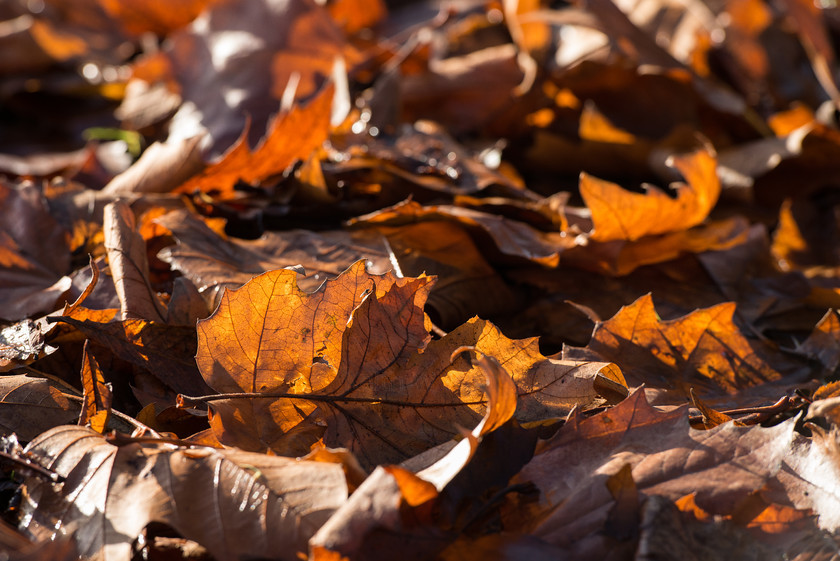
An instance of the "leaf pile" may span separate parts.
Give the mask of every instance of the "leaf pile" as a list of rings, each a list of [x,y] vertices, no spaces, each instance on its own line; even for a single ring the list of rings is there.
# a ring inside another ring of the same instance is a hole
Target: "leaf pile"
[[[182,1],[47,0],[0,5],[0,158],[0,547],[9,559],[393,559],[570,559],[840,559],[840,237],[837,6],[800,0],[646,1],[633,0],[416,2],[197,0]]]

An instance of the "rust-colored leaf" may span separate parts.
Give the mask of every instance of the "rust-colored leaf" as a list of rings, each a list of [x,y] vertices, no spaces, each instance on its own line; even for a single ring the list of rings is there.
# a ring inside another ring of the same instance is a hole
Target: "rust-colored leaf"
[[[333,88],[328,86],[304,107],[296,106],[288,113],[277,115],[270,123],[265,138],[253,152],[248,145],[248,125],[236,142],[221,159],[177,188],[176,192],[190,193],[197,190],[211,192],[222,198],[236,198],[234,188],[239,181],[251,184],[257,184],[282,172],[298,159],[304,159],[328,137]]]

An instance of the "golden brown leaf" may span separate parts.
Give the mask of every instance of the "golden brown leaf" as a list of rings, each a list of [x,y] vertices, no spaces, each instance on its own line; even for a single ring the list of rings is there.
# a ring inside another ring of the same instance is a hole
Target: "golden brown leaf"
[[[677,320],[663,321],[656,314],[651,295],[640,297],[633,305],[623,307],[613,318],[597,325],[587,348],[603,358],[617,363],[634,386],[643,383],[653,387],[675,389],[688,397],[688,386],[693,386],[700,395],[722,392],[732,394],[747,388],[780,379],[782,375],[765,357],[771,356],[771,350],[746,339],[733,322],[735,303],[725,303],[709,308],[698,310]]]
[[[620,400],[627,392],[621,372],[612,364],[567,362],[541,356],[535,339],[516,341],[505,338],[492,324],[474,319],[438,341],[430,342],[422,308],[431,285],[430,278],[398,279],[392,275],[374,276],[367,273],[359,262],[337,278],[326,282],[320,291],[308,295],[297,288],[295,274],[287,270],[268,272],[235,291],[227,292],[214,315],[198,324],[199,348],[196,360],[204,378],[218,393],[249,393],[243,397],[212,401],[211,425],[222,442],[253,450],[270,450],[283,454],[303,454],[322,434],[326,445],[351,448],[366,466],[407,458],[454,436],[457,426],[474,426],[485,412],[488,388],[481,367],[451,353],[466,345],[498,361],[513,378],[520,395],[517,417],[526,420],[565,415],[573,406],[584,407]]]
[[[715,172],[716,160],[708,151],[698,151],[692,154],[673,157],[673,166],[681,172],[687,183],[676,188],[677,194],[676,200],[654,187],[649,187],[646,194],[638,194],[630,192],[613,183],[597,179],[587,174],[582,174],[580,180],[581,195],[591,211],[594,228],[592,240],[602,242],[617,240],[634,241],[646,236],[685,230],[704,221],[720,195],[720,184]]]
[[[288,113],[276,115],[270,122],[265,138],[253,152],[248,145],[248,124],[237,141],[218,162],[211,165],[179,186],[174,192],[189,193],[196,191],[211,192],[221,199],[232,199],[238,196],[234,189],[239,180],[254,185],[282,172],[297,160],[306,158],[328,137],[333,88],[327,87],[305,106],[295,106]]]

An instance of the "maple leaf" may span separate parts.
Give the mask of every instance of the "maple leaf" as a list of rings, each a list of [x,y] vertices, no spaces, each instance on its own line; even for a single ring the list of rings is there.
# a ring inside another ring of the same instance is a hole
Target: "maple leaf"
[[[646,384],[652,387],[674,389],[688,397],[688,387],[692,386],[702,394],[734,394],[741,390],[781,379],[784,373],[793,377],[802,376],[801,366],[773,353],[772,349],[747,340],[733,322],[735,303],[725,303],[697,311],[676,320],[662,321],[655,312],[652,298],[650,294],[641,297],[631,305],[623,307],[612,319],[596,324],[592,338],[586,349],[594,355],[617,363],[633,385]],[[570,357],[588,357],[586,352],[579,354],[570,348],[565,354]]]
[[[180,446],[150,439],[109,442],[103,436],[83,427],[57,427],[33,440],[23,452],[65,479],[61,486],[30,479],[31,495],[23,508],[27,513],[24,526],[34,536],[47,537],[69,531],[74,532],[79,554],[117,561],[130,559],[132,542],[149,522],[156,521],[171,525],[183,536],[202,544],[216,559],[280,556],[284,559],[296,559],[296,552],[305,550],[307,540],[331,513],[347,499],[347,485],[339,464],[296,460],[230,450]]]
[[[456,435],[456,426],[473,426],[484,412],[486,400],[482,372],[461,359],[453,363],[452,352],[466,345],[499,361],[513,378],[521,395],[521,414],[531,421],[543,414],[564,415],[575,405],[584,406],[622,398],[627,393],[623,377],[614,365],[603,363],[575,363],[546,358],[539,353],[536,340],[511,341],[486,322],[474,320],[432,344],[422,307],[433,282],[429,277],[399,279],[390,274],[375,276],[366,273],[361,261],[313,294],[303,293],[297,286],[295,273],[284,269],[263,274],[236,291],[227,292],[215,314],[198,324],[199,349],[195,359],[208,385],[223,395],[209,398],[212,409],[211,424],[220,441],[253,450],[270,449],[279,454],[303,454],[321,434],[328,445],[346,447],[357,453],[364,464],[371,465],[404,459]]]

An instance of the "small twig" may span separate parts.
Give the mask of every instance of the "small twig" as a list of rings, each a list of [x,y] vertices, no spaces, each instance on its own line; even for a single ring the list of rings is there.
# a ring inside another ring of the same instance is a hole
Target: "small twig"
[[[29,470],[40,476],[45,477],[54,483],[63,482],[66,478],[51,470],[40,465],[25,457],[0,451],[0,461],[12,463],[19,467],[23,471]]]
[[[110,409],[110,413],[121,420],[141,431],[154,435],[154,437],[161,438],[161,435],[155,430],[132,417],[131,416],[114,409]],[[69,400],[83,403],[85,398],[65,393],[63,395]]]
[[[780,413],[782,413],[790,409],[792,405],[790,396],[785,395],[772,405],[743,408],[720,411],[724,414],[731,417],[744,415],[736,421],[745,424],[756,424],[764,421]],[[688,420],[692,423],[701,423],[704,417],[701,413],[700,415],[690,415]]]

